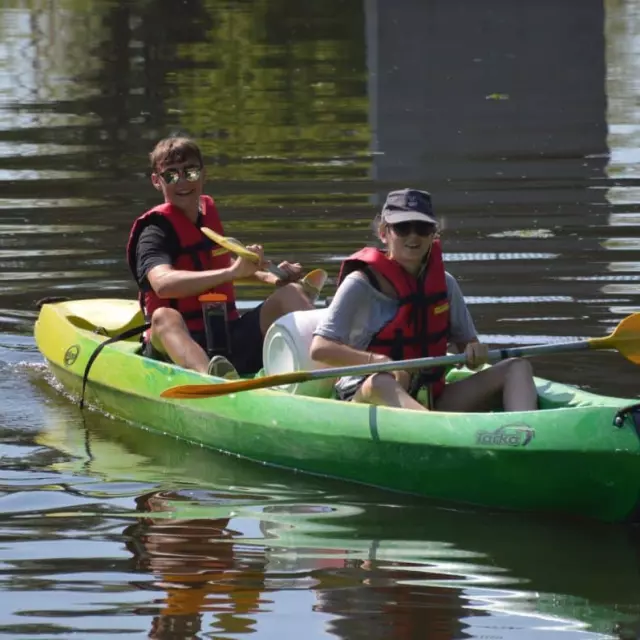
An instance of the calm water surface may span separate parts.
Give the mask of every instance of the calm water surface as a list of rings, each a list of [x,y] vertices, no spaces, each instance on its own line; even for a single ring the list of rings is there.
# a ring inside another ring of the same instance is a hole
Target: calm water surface
[[[230,235],[265,244],[268,256],[326,268],[334,277],[341,259],[369,239],[369,224],[387,189],[411,185],[429,189],[442,219],[447,266],[458,278],[483,338],[493,344],[524,344],[604,334],[640,306],[640,2],[636,0],[583,0],[579,3],[436,0],[215,1],[3,0],[0,17],[0,636],[13,638],[120,637],[184,638],[263,637],[347,638],[636,638],[640,632],[639,534],[633,529],[434,507],[406,498],[261,467],[153,435],[89,410],[82,413],[49,376],[32,339],[36,300],[46,295],[132,297],[134,292],[123,256],[131,220],[154,203],[145,156],[158,138],[179,130],[197,137],[206,155],[210,191],[216,198]],[[639,396],[640,374],[617,353],[536,359],[536,372],[603,393]],[[246,305],[266,295],[266,289],[242,288]]]

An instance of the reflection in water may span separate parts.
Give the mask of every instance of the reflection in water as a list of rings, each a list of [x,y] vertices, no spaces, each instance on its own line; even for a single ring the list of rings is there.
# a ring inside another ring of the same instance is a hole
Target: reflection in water
[[[12,236],[26,234],[68,234],[78,232],[85,232],[89,233],[94,232],[102,232],[108,230],[109,227],[94,225],[81,226],[75,225],[40,225],[34,226],[26,224],[22,225],[0,225],[0,235]]]
[[[87,179],[99,175],[95,172],[76,172],[49,170],[31,170],[23,169],[21,170],[0,170],[0,180],[7,181],[23,181],[48,180],[61,180],[69,178],[82,179]]]
[[[401,563],[389,563],[367,560],[361,564],[360,568],[364,575],[362,587],[346,591],[330,590],[319,592],[317,610],[337,616],[331,626],[337,636],[345,639],[360,637],[366,627],[366,636],[373,639],[394,638],[401,640],[417,638],[432,638],[436,640],[448,640],[461,637],[468,626],[461,620],[469,613],[465,609],[465,599],[458,590],[447,588],[446,583],[449,576],[436,573],[422,573],[421,577],[427,580],[444,582],[444,587],[416,585],[414,581],[415,575],[412,566]]]
[[[129,550],[133,553],[136,571],[152,574],[153,582],[140,585],[145,590],[153,589],[164,593],[157,613],[153,619],[149,638],[188,637],[202,632],[202,614],[213,611],[215,623],[211,625],[215,633],[248,633],[255,623],[255,615],[266,602],[261,595],[264,589],[264,550],[243,547],[241,541],[233,542],[242,534],[229,528],[230,518],[173,520],[165,518],[154,519],[153,512],[160,511],[165,515],[172,510],[170,501],[180,500],[180,496],[155,492],[136,497],[137,510],[150,515],[123,530]]]
[[[637,108],[637,96],[640,89],[639,77],[640,67],[638,55],[640,51],[640,4],[636,2],[614,2],[610,0],[606,3],[608,10],[605,25],[607,40],[607,57],[608,61],[606,81],[608,101],[609,140],[610,156],[607,171],[610,177],[616,179],[616,184],[608,190],[608,200],[614,204],[632,204],[637,206],[639,202],[637,185],[626,186],[624,181],[638,177],[640,173],[640,115]]]
[[[130,222],[156,200],[148,181],[146,155],[157,139],[179,129],[197,137],[205,152],[210,184],[229,233],[246,242],[260,241],[273,260],[294,259],[336,275],[340,260],[370,237],[370,223],[382,195],[392,187],[415,185],[430,189],[442,220],[445,257],[473,309],[479,332],[494,344],[522,344],[601,335],[627,314],[638,311],[640,124],[637,105],[640,38],[639,0],[582,0],[578,3],[465,2],[238,0],[168,0],[9,1],[0,6],[0,291],[0,498],[3,557],[0,566],[0,631],[29,637],[114,634],[170,638],[254,633],[298,637],[521,637],[601,633],[629,639],[639,628],[638,540],[632,531],[438,509],[395,496],[282,473],[162,439],[92,413],[80,417],[75,406],[45,384],[41,368],[15,364],[40,361],[30,337],[37,299],[47,295],[133,297],[135,292],[123,257]],[[604,393],[638,395],[637,370],[614,354],[536,359],[536,372]],[[239,293],[249,305],[257,289],[243,288]]]
[[[167,519],[179,503],[190,508],[184,495],[153,492],[136,498],[137,510],[151,514],[123,531],[135,560],[135,570],[151,574],[153,583],[139,582],[140,589],[162,592],[149,637],[162,638],[172,634],[195,634],[202,631],[239,634],[254,631],[260,615],[266,613],[273,602],[265,593],[290,589],[312,589],[315,593],[314,611],[331,615],[331,630],[340,638],[358,638],[364,633],[371,637],[398,638],[430,637],[447,639],[459,637],[468,600],[455,585],[454,578],[468,579],[461,564],[448,573],[429,568],[422,563],[381,561],[375,558],[379,541],[370,541],[367,559],[349,558],[350,549],[303,547],[305,535],[312,539],[315,529],[306,527],[293,555],[285,548],[268,548],[279,541],[269,520],[262,520],[260,528],[266,538],[263,545],[243,542],[241,531],[232,530],[230,518],[208,519]],[[332,508],[294,503],[288,506],[265,508],[267,519],[278,513],[288,519],[288,538],[295,540],[296,530],[305,524],[314,525],[305,515],[317,518],[318,544],[322,544],[322,514],[331,514]],[[226,496],[218,492],[212,500],[200,499],[199,506],[204,513],[219,501],[224,503]],[[426,556],[437,556],[437,543],[426,543]],[[464,552],[448,552],[443,556],[464,557]],[[208,614],[212,621],[203,626],[203,617]],[[157,510],[160,518],[152,518]]]
[[[328,625],[333,635],[347,639],[365,637],[426,637],[426,631],[444,639],[477,635],[489,629],[500,637],[509,637],[509,631],[586,628],[608,634],[618,623],[631,624],[639,614],[640,585],[635,559],[639,543],[621,528],[528,520],[520,515],[437,509],[408,498],[272,469],[173,441],[96,414],[88,414],[85,426],[76,409],[41,382],[37,385],[49,402],[37,448],[26,444],[12,456],[42,470],[40,484],[52,486],[74,477],[72,492],[58,500],[55,528],[47,528],[53,555],[69,530],[82,531],[86,541],[106,536],[117,543],[124,541],[132,563],[120,558],[110,571],[109,584],[127,596],[134,613],[153,637],[185,637],[189,633],[259,633],[268,629],[271,615],[291,614],[292,601],[303,628]],[[80,589],[64,565],[35,567],[16,560],[9,572],[22,574],[25,589],[38,591],[43,580],[63,584],[72,595]],[[34,513],[20,511],[4,525],[8,535],[34,525],[37,514],[52,514],[50,501],[30,499]],[[87,579],[100,580],[104,565],[86,558]],[[101,604],[113,627],[124,612]],[[67,617],[74,605],[59,603],[58,617]],[[92,594],[100,605],[108,595]],[[312,622],[313,612],[323,615],[319,623]]]
[[[338,637],[348,639],[366,636],[372,638],[458,638],[467,626],[462,620],[467,614],[467,599],[455,579],[463,583],[469,579],[461,562],[465,557],[474,558],[475,554],[433,541],[425,541],[419,546],[406,542],[400,545],[389,539],[363,540],[360,545],[348,539],[344,513],[339,520],[323,520],[324,515],[333,515],[327,507],[300,504],[265,509],[261,526],[266,542],[277,545],[269,551],[269,569],[300,576],[301,571],[309,572],[316,600],[312,610],[333,616],[329,628]],[[374,508],[353,509],[353,517],[365,519],[375,514]],[[272,520],[274,512],[280,514],[280,519]],[[297,536],[300,541],[295,545],[291,544]],[[478,617],[487,614],[478,610]]]

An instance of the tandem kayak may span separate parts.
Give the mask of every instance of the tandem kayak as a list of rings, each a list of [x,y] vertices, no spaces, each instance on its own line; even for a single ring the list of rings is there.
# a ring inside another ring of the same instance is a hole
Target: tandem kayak
[[[587,517],[612,522],[640,520],[640,442],[633,399],[602,396],[536,377],[539,411],[474,413],[417,412],[294,394],[278,389],[261,389],[196,400],[166,399],[159,394],[175,385],[227,382],[142,356],[138,336],[106,345],[94,360],[86,387],[86,399],[92,406],[148,429],[259,462],[452,503]],[[103,341],[143,323],[136,300],[92,299],[43,304],[35,326],[35,341],[56,378],[71,394],[79,394],[88,361]],[[458,368],[447,375],[449,381],[474,373]]]

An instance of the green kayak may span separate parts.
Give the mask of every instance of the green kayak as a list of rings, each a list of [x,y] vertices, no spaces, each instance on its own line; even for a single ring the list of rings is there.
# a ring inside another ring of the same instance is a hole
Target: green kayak
[[[594,518],[605,521],[635,521],[640,519],[640,444],[633,407],[636,400],[595,395],[573,387],[537,378],[540,410],[531,412],[458,413],[418,412],[304,396],[271,389],[255,390],[196,400],[161,399],[160,393],[175,385],[226,382],[141,356],[138,337],[107,344],[93,363],[86,388],[86,402],[134,424],[201,445],[264,463],[449,502]],[[143,323],[135,300],[95,299],[43,304],[35,328],[36,343],[57,379],[73,394],[79,394],[88,360],[102,341]],[[449,380],[474,374],[462,369],[449,372]]]

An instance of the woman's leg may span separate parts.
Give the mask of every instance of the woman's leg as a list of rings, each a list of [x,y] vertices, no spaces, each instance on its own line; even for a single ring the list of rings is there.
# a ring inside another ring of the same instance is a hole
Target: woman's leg
[[[502,361],[463,380],[448,385],[436,402],[435,409],[441,411],[457,411],[464,412],[489,410],[501,404],[505,411],[524,411],[537,409],[537,395],[531,365],[527,360],[516,358]]]
[[[404,387],[408,383],[409,377],[405,372],[399,372],[400,383],[393,374],[385,373],[374,374],[368,377],[357,391],[353,397],[353,401],[357,402],[416,410],[428,410],[408,394]]]

